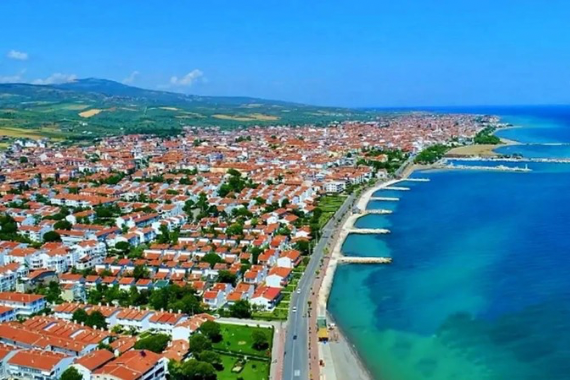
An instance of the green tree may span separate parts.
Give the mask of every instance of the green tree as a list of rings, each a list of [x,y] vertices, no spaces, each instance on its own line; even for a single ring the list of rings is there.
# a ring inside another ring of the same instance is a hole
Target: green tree
[[[54,225],[54,229],[61,230],[69,230],[72,228],[72,224],[69,221],[65,220],[58,220]]]
[[[212,364],[200,361],[194,359],[190,359],[181,364],[176,364],[169,366],[169,371],[171,376],[173,380],[217,380],[216,370]]]
[[[250,318],[252,313],[250,303],[246,300],[240,300],[231,305],[230,308],[230,315],[235,318]]]
[[[294,247],[304,255],[308,255],[310,252],[310,245],[309,241],[305,240],[300,240],[295,243]]]
[[[183,210],[185,212],[188,214],[190,214],[192,210],[195,206],[195,202],[192,200],[187,200],[184,205]]]
[[[282,227],[278,229],[277,234],[280,235],[289,236],[291,235],[291,231],[286,227]]]
[[[235,169],[231,168],[227,171],[227,174],[233,177],[241,177],[241,173]]]
[[[166,334],[156,334],[145,337],[139,340],[135,343],[135,349],[142,349],[151,351],[159,354],[163,352],[166,348],[170,340],[170,336]]]
[[[85,322],[85,324],[91,327],[96,328],[103,329],[107,329],[107,323],[104,316],[100,311],[96,310],[96,311],[91,312],[88,316]]]
[[[263,249],[259,247],[253,247],[251,250],[252,258],[252,262],[255,266],[258,262],[258,258],[261,253],[263,253]]]
[[[239,236],[243,236],[243,227],[242,225],[238,223],[235,223],[226,228],[226,234],[230,236],[234,236],[238,235]]]
[[[43,237],[44,242],[62,242],[60,234],[54,231],[50,231],[46,233],[45,233]]]
[[[48,285],[47,291],[45,295],[46,295],[46,301],[50,302],[51,303],[59,303],[63,301],[61,297],[61,289],[58,282],[54,281],[50,281]]]
[[[72,315],[72,321],[73,321],[77,323],[85,323],[87,320],[88,316],[87,312],[83,309],[81,308],[77,308]]]
[[[126,241],[120,241],[115,244],[115,249],[122,252],[124,254],[125,254],[129,251],[130,247],[130,244]]]
[[[145,265],[136,265],[133,271],[133,276],[137,281],[140,279],[146,279],[150,277],[150,273],[148,269]]]
[[[223,368],[223,364],[221,356],[217,353],[213,351],[207,350],[203,350],[199,355],[199,360],[210,364],[217,370],[222,370]]]
[[[212,346],[212,343],[205,335],[201,334],[192,334],[189,339],[190,352],[197,355],[203,351],[206,350],[211,350]]]
[[[21,163],[28,163],[28,158],[25,156],[20,156],[19,161]]]
[[[179,310],[184,313],[189,314],[201,313],[203,310],[200,300],[196,297],[194,289],[190,286],[180,287],[176,285],[170,285],[153,291],[149,298],[149,303],[155,310],[166,309]]]
[[[218,274],[217,281],[221,283],[226,283],[231,284],[235,286],[237,279],[237,278],[236,274],[226,270],[220,270]]]
[[[449,149],[449,147],[445,145],[441,144],[437,144],[427,148],[423,150],[415,157],[414,162],[421,164],[430,164],[434,163],[443,157]]]
[[[0,231],[4,234],[12,234],[17,232],[18,230],[17,222],[9,215],[7,214],[3,214],[5,215],[0,216]]]
[[[83,377],[75,367],[70,366],[63,372],[60,378],[60,380],[81,380],[84,378]]]
[[[206,321],[200,326],[199,331],[208,338],[214,343],[220,342],[222,340],[221,327],[219,323],[212,321]]]
[[[220,256],[214,253],[209,253],[205,255],[204,256],[201,260],[203,262],[208,262],[212,268],[217,263],[223,263],[224,261]]]
[[[158,235],[157,242],[160,244],[165,244],[170,242],[170,233],[168,228],[167,225],[163,224],[161,224],[159,228],[159,230],[160,234]]]
[[[258,330],[254,330],[252,334],[253,348],[259,351],[265,350],[269,348],[269,339],[267,335],[262,331]]]
[[[145,290],[141,290],[140,293],[136,286],[131,286],[131,287],[129,291],[129,299],[128,304],[134,306],[141,306],[146,305],[149,301],[149,291]]]
[[[493,134],[495,130],[495,128],[491,127],[487,127],[482,130],[475,136],[473,140],[474,144],[485,144],[496,145],[501,143],[501,139]]]

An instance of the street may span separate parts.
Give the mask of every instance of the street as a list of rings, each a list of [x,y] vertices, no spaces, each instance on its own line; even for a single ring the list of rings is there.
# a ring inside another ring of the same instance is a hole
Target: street
[[[291,299],[291,306],[289,310],[288,320],[284,353],[283,380],[301,380],[310,379],[309,372],[309,363],[310,359],[309,350],[309,327],[315,330],[317,326],[310,326],[309,317],[309,307],[308,302],[312,295],[313,289],[313,284],[316,278],[316,272],[324,255],[324,251],[342,220],[343,216],[350,210],[354,203],[356,197],[353,193],[345,201],[325,226],[322,230],[322,235],[314,249],[309,263],[300,281],[298,286],[300,293],[294,292]],[[316,313],[317,305],[313,301],[312,308],[312,313]],[[293,312],[294,307],[297,311]]]

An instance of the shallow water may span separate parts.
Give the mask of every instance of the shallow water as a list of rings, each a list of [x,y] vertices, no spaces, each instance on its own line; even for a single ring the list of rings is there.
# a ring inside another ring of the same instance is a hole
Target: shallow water
[[[415,177],[429,177],[431,182],[414,182],[412,190],[405,192],[391,215],[369,215],[357,220],[357,227],[390,228],[391,235],[349,235],[343,246],[346,255],[378,255],[394,257],[394,264],[386,266],[343,265],[338,268],[328,307],[339,325],[357,348],[376,379],[402,380],[431,379],[570,379],[570,238],[570,164],[530,164],[531,173],[509,173],[478,171],[431,171],[414,173]],[[382,208],[390,202],[373,202],[368,208]],[[557,128],[565,128],[566,124],[560,123]]]

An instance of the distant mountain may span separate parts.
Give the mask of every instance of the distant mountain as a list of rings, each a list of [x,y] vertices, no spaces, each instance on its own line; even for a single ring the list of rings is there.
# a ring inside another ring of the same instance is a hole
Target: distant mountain
[[[252,125],[301,124],[320,124],[350,119],[370,119],[376,116],[377,112],[330,107],[320,107],[288,102],[245,97],[223,97],[190,95],[172,92],[144,89],[104,79],[86,78],[67,83],[50,85],[14,84],[0,84],[0,137],[4,128],[24,128],[36,131],[41,135],[48,135],[45,129],[49,127],[49,137],[76,137],[97,136],[131,132],[142,133],[175,133],[185,126],[217,126],[225,128]]]
[[[84,93],[91,93],[102,94],[109,97],[118,97],[133,98],[139,100],[145,100],[149,102],[170,104],[189,103],[194,103],[198,102],[203,103],[234,105],[252,104],[285,105],[303,107],[304,105],[286,102],[247,97],[200,96],[196,95],[189,95],[180,93],[147,89],[126,85],[115,81],[95,78],[86,78],[66,83],[50,86],[58,89]]]

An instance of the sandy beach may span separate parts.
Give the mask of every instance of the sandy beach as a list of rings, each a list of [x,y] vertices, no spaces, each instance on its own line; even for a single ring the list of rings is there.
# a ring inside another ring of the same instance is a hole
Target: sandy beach
[[[319,354],[324,361],[325,365],[322,369],[321,374],[321,379],[332,380],[343,380],[347,379],[358,380],[374,380],[371,374],[363,363],[354,346],[346,338],[338,326],[335,329],[334,340],[326,344],[320,344],[319,350]]]
[[[501,138],[501,144],[494,145],[492,144],[480,144],[468,145],[454,148],[450,150],[447,154],[449,156],[468,156],[491,157],[495,157],[500,155],[495,152],[496,149],[507,146],[520,144],[521,143],[511,140]]]

